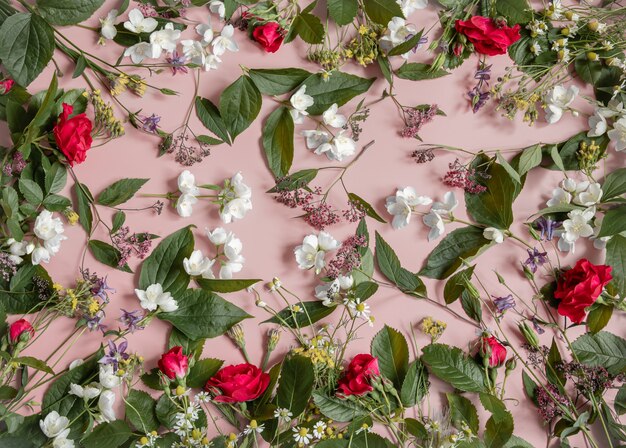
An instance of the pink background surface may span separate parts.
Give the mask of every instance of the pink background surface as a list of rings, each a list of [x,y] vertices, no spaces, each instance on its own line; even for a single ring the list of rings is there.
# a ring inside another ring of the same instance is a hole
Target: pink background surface
[[[155,233],[163,237],[184,226],[195,224],[196,248],[210,250],[203,229],[224,226],[242,239],[246,263],[238,278],[280,278],[286,286],[307,301],[313,298],[313,288],[317,283],[311,271],[298,270],[292,251],[313,229],[296,217],[297,212],[275,202],[265,191],[273,186],[273,179],[262,158],[261,133],[264,120],[276,105],[265,97],[259,118],[230,147],[223,145],[212,148],[212,155],[190,169],[200,183],[218,183],[240,170],[253,191],[253,210],[241,221],[223,226],[215,207],[206,202],[195,206],[192,218],[180,218],[172,207],[166,207],[160,217],[150,212],[127,213],[127,223],[133,231]],[[447,115],[426,126],[420,134],[425,143],[441,143],[471,150],[524,147],[534,143],[558,141],[586,128],[586,118],[567,116],[555,126],[540,123],[530,128],[520,120],[511,122],[489,107],[474,116],[464,94],[472,85],[477,59],[472,58],[446,78],[416,82],[397,80],[396,89],[400,102],[406,105],[437,104]],[[397,135],[403,124],[391,101],[387,100],[373,106],[359,144],[377,141],[345,176],[346,186],[373,204],[380,214],[388,218],[384,205],[385,196],[394,194],[397,187],[412,186],[420,193],[440,200],[447,189],[440,181],[454,155],[439,153],[433,163],[417,165],[408,157],[418,144]],[[176,178],[183,169],[169,155],[156,159],[158,139],[139,132],[127,124],[125,137],[91,150],[85,163],[75,168],[77,176],[96,194],[112,182],[125,177],[151,178],[141,192],[162,193],[176,190]],[[422,318],[430,315],[445,320],[449,327],[439,342],[465,347],[475,338],[475,328],[458,321],[444,311],[423,301],[410,298],[383,286],[370,302],[376,322],[373,328],[364,328],[349,353],[367,352],[371,338],[386,323],[408,334]],[[275,54],[266,54],[242,32],[235,31],[240,52],[226,54],[218,71],[202,72],[199,94],[217,103],[220,92],[241,74],[240,64],[251,68],[302,67],[314,72],[318,68],[306,60],[307,45],[299,41],[286,46]],[[148,80],[154,85],[176,89],[181,95],[173,98],[148,92],[142,100],[127,92],[120,98],[130,109],[162,115],[161,126],[169,132],[179,126],[193,96],[193,74],[172,76],[168,70]],[[494,295],[506,295],[492,273],[495,268],[523,295],[531,294],[520,272],[519,263],[527,257],[524,247],[509,240],[479,259],[477,270]],[[371,234],[377,229],[398,253],[404,267],[417,272],[437,242],[427,242],[427,228],[416,218],[409,227],[399,231],[368,219]],[[545,446],[545,431],[533,405],[523,396],[519,367],[509,382],[507,397],[516,422],[515,433],[537,446]],[[528,177],[525,188],[514,206],[516,221],[513,231],[524,236],[522,222],[543,206],[561,177],[559,173],[536,169]],[[109,277],[109,282],[117,291],[107,309],[107,323],[114,327],[120,310],[140,308],[133,291],[139,275],[119,272],[97,263],[88,253],[86,266]],[[81,226],[65,227],[69,239],[47,267],[56,281],[67,284],[77,277],[81,255],[87,239]],[[261,362],[267,326],[260,322],[269,317],[254,305],[253,295],[243,291],[225,297],[256,317],[244,322],[249,353],[254,362]],[[147,370],[157,365],[156,361],[166,348],[170,325],[155,320],[148,329],[129,336],[129,349],[145,356]],[[124,49],[111,42],[104,48],[96,46],[97,34],[77,27],[65,31],[82,47],[113,63]],[[206,342],[203,356],[222,358],[228,364],[244,361],[227,337],[220,337]],[[293,170],[330,165],[325,157],[312,154],[297,135]],[[84,336],[59,365],[93,352],[103,340],[96,333]],[[32,349],[32,354],[46,354],[46,347],[70,333],[73,321],[61,319],[54,324],[51,337]],[[66,75],[59,79],[62,87],[84,87],[80,79],[71,80],[72,68],[61,54],[55,58]],[[410,16],[411,22],[428,27],[437,20],[434,6]],[[603,253],[580,245],[575,257],[565,258],[567,263],[585,255],[595,262],[603,261]],[[439,407],[441,393],[449,389],[432,377],[431,407]],[[354,231],[354,224],[341,225],[328,229],[335,238],[342,239]],[[511,61],[506,56],[492,57],[494,80]],[[427,281],[429,296],[442,302],[443,282]],[[380,78],[367,95],[367,101],[378,98],[387,84]],[[46,87],[51,77],[51,67],[31,87],[32,92]],[[366,70],[348,65],[343,69],[364,76],[380,76],[375,68]],[[294,342],[285,334],[273,359],[277,359]],[[616,316],[611,323],[612,330],[623,337],[624,318]],[[137,197],[126,205],[137,208],[151,205],[153,199]],[[190,25],[206,19],[205,11],[196,9],[190,17]],[[91,25],[118,3],[113,0],[94,15]],[[608,166],[623,166],[624,158],[612,151]],[[339,190],[329,198],[340,208],[345,205],[345,198]],[[260,287],[267,302],[280,308],[278,300]],[[198,134],[207,133],[193,115],[191,125]],[[516,319],[510,314],[504,320],[513,335]],[[359,100],[355,100],[340,109],[348,115]],[[428,60],[423,49],[411,61]],[[330,179],[320,176],[315,184],[325,187]],[[314,127],[309,122],[296,127],[296,131]],[[419,344],[426,344],[428,339],[417,331]],[[107,239],[103,228],[93,237]],[[135,259],[130,265],[136,272],[139,264]],[[183,36],[193,36],[193,25]],[[462,203],[456,214],[464,216]],[[451,306],[462,313],[459,302]],[[584,109],[584,100],[574,103]]]

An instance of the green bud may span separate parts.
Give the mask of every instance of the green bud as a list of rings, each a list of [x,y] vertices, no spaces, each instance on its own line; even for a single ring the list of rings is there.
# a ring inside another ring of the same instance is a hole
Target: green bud
[[[528,325],[526,321],[519,323],[518,327],[520,331],[529,345],[535,349],[539,348],[539,340],[537,335],[535,331]]]

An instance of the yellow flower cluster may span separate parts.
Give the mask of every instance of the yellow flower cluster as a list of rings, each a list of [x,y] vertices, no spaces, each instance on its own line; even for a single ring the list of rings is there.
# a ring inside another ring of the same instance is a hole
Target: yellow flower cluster
[[[97,129],[96,133],[104,131],[114,138],[124,135],[125,131],[121,121],[115,117],[112,106],[104,101],[102,98],[100,90],[97,89],[91,92],[84,92],[84,96],[90,101],[94,109],[94,122],[98,129]]]
[[[601,150],[600,146],[596,144],[595,140],[591,140],[589,144],[584,141],[580,142],[579,147],[577,153],[577,157],[581,170],[590,173],[596,169],[597,162],[607,155]]]
[[[430,316],[423,319],[420,324],[421,330],[425,335],[429,336],[433,342],[440,338],[444,332],[447,326],[445,322],[437,320]]]

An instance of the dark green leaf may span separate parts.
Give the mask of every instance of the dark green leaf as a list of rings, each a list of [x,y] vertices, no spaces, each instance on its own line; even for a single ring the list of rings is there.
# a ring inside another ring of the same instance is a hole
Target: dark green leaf
[[[91,208],[91,204],[93,203],[93,198],[86,185],[76,183],[74,186],[74,191],[77,200],[76,205],[76,210],[79,216],[79,221],[81,225],[89,235],[91,234],[93,219]]]
[[[469,399],[457,394],[447,393],[446,395],[450,409],[450,416],[455,427],[460,428],[463,421],[471,429],[474,434],[478,434],[479,426],[479,419],[477,411],[475,407]]]
[[[607,369],[613,375],[623,373],[626,368],[626,340],[611,333],[601,331],[594,335],[590,334],[585,334],[576,339],[572,344],[573,352],[583,364],[594,366],[601,366]]]
[[[402,403],[405,407],[413,407],[423,399],[428,392],[429,387],[428,376],[428,371],[422,362],[418,358],[409,364],[407,373],[402,384],[400,392],[400,396]]]
[[[290,32],[297,33],[302,40],[310,44],[318,44],[322,42],[325,34],[325,30],[319,18],[312,14],[308,13],[301,13],[294,18],[291,27]]]
[[[132,435],[131,430],[125,422],[120,420],[116,420],[112,422],[98,424],[92,432],[84,438],[81,442],[83,446],[93,448],[118,448],[124,444]]]
[[[366,213],[366,215],[382,223],[387,223],[376,211],[371,204],[366,201],[355,193],[348,193],[349,200]]]
[[[610,320],[613,313],[613,305],[606,305],[596,302],[589,311],[587,318],[587,326],[590,332],[593,334],[597,333],[607,326]]]
[[[304,83],[307,87],[306,94],[311,96],[314,100],[314,104],[306,110],[312,115],[320,115],[336,102],[340,107],[353,98],[369,90],[375,78],[363,78],[353,75],[337,71],[333,71],[327,80],[320,74],[314,74],[307,78]]]
[[[313,392],[312,396],[316,405],[324,416],[338,422],[348,422],[353,420],[354,418],[364,416],[369,414],[368,410],[362,407],[354,401],[350,401],[334,397],[329,397],[319,392]]]
[[[398,45],[392,48],[386,55],[391,56],[401,55],[410,51],[419,44],[422,37],[422,30],[405,41]]]
[[[444,69],[433,69],[430,64],[420,63],[405,63],[397,69],[396,74],[399,78],[415,81],[439,78],[451,74]]]
[[[74,25],[86,20],[92,16],[94,12],[103,5],[104,0],[37,0],[37,10],[50,24],[57,25]]]
[[[456,229],[446,236],[435,248],[428,256],[426,265],[419,273],[426,277],[438,279],[443,279],[455,272],[458,267],[462,264],[462,260],[468,260],[475,255],[490,242],[483,237],[483,229],[473,226],[469,226]]]
[[[327,3],[330,17],[339,25],[341,26],[350,24],[356,16],[358,9],[358,4],[357,0],[328,0]]]
[[[88,245],[95,259],[106,265],[110,266],[128,273],[132,273],[132,271],[127,263],[122,266],[119,266],[119,262],[121,258],[121,254],[118,249],[105,242],[97,240],[89,240]]]
[[[623,297],[626,293],[626,237],[621,235],[615,235],[606,243],[606,255],[605,264],[612,266],[611,274],[613,278],[612,282]]]
[[[292,165],[294,153],[294,122],[288,108],[284,106],[281,106],[271,113],[267,120],[263,129],[262,141],[268,165],[273,174],[278,178],[280,178],[287,175]]]
[[[223,141],[230,145],[231,141],[228,133],[228,129],[217,107],[209,100],[198,96],[195,100],[195,105],[196,113],[203,125]]]
[[[372,21],[378,24],[385,26],[395,17],[404,18],[401,8],[395,0],[364,0],[363,3],[365,11]]]
[[[208,380],[216,374],[223,364],[223,361],[217,359],[207,358],[198,360],[191,368],[187,377],[186,382],[188,387],[203,389],[204,388]]]
[[[399,287],[402,292],[413,295],[423,295],[425,291],[423,283],[416,274],[414,274],[400,266],[400,262],[397,256],[391,247],[382,237],[377,231],[376,234],[376,262],[383,275]]]
[[[267,191],[269,193],[274,193],[282,191],[291,191],[305,187],[315,178],[319,171],[318,169],[305,169],[293,173],[279,180],[273,188]]]
[[[371,342],[371,350],[372,356],[377,357],[380,371],[385,377],[393,382],[398,390],[400,389],[408,370],[409,358],[408,344],[402,333],[386,325],[379,333],[377,333]]]
[[[219,109],[220,115],[228,130],[230,136],[234,139],[242,132],[247,129],[257,116],[261,108],[262,98],[260,93],[253,81],[247,75],[242,75],[222,92],[220,99]],[[225,141],[227,141],[220,135],[216,134]]]
[[[620,205],[607,211],[602,222],[600,230],[597,236],[599,239],[600,237],[613,236],[626,230],[626,205]]]
[[[26,200],[30,203],[34,205],[38,205],[42,202],[44,197],[43,192],[41,188],[35,181],[23,178],[19,180],[19,187],[20,191]]]
[[[229,293],[243,290],[261,281],[260,279],[235,279],[231,280],[225,279],[196,279],[197,283],[202,289],[219,293]]]
[[[466,269],[460,271],[451,276],[447,281],[444,287],[444,299],[446,304],[450,304],[457,300],[466,289],[467,282],[471,279],[474,270],[474,266],[471,266]]]
[[[464,353],[458,348],[449,346],[442,344],[430,344],[423,348],[423,353],[422,360],[429,368],[432,373],[442,380],[450,384],[457,389],[468,392],[480,392],[485,390],[485,382],[484,373],[480,366],[471,358]]]
[[[292,91],[311,75],[311,73],[301,68],[284,68],[282,69],[253,69],[249,70],[248,74],[261,93],[268,95],[282,95]]]
[[[297,304],[302,310],[301,312],[294,312],[291,308],[286,307],[277,313],[277,315],[263,322],[265,323],[272,323],[291,328],[299,328],[308,326],[313,324],[327,316],[335,310],[335,306],[328,307],[324,305],[320,300],[301,302]]]
[[[605,202],[611,199],[616,198],[626,193],[626,168],[620,168],[612,172],[607,175],[602,185],[603,194],[602,201]]]
[[[498,0],[495,4],[496,13],[506,18],[509,24],[524,24],[530,21],[533,17],[533,13],[532,9],[526,0]]]
[[[315,379],[313,365],[310,359],[303,356],[295,355],[286,358],[282,365],[279,383],[276,396],[276,403],[278,407],[288,409],[292,412],[293,418],[297,418],[306,408],[312,393]]]
[[[137,192],[149,179],[125,178],[127,179],[122,179],[115,182],[101,192],[97,199],[98,203],[105,206],[113,207],[124,203],[131,199]]]
[[[140,432],[145,434],[158,429],[159,425],[155,412],[156,402],[150,395],[143,391],[132,389],[125,399],[125,415],[129,422]]]

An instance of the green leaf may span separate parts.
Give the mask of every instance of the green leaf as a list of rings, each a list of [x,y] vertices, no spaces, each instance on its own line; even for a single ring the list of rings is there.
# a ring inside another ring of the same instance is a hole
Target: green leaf
[[[39,277],[46,281],[51,282],[50,278],[46,271],[43,267],[30,264],[25,264],[18,269],[9,282],[9,291],[0,291],[0,301],[8,314],[22,314],[31,313],[40,308],[43,304],[35,287],[33,281]]]
[[[36,78],[48,64],[52,56],[55,46],[53,28],[39,15],[27,13],[17,13],[7,18],[0,28],[0,36],[4,36],[0,43],[0,56],[3,66],[15,81],[22,86],[26,87]]]
[[[573,351],[581,363],[592,366],[601,366],[607,369],[613,376],[624,372],[626,368],[626,340],[608,332],[602,331],[595,334],[585,334],[576,339],[572,344]]]
[[[284,68],[280,69],[250,69],[248,74],[261,93],[267,95],[282,95],[292,91],[309,77],[312,73],[300,68]]]
[[[482,321],[482,302],[479,300],[481,299],[467,289],[461,293],[461,305],[467,316],[479,323]]]
[[[102,205],[112,207],[122,204],[130,200],[149,179],[125,178],[115,182],[101,192],[97,199],[97,202]]]
[[[484,437],[485,446],[489,448],[503,448],[512,436],[514,428],[514,422],[512,416],[502,401],[490,394],[481,393],[480,398],[481,402],[485,408],[493,414],[487,421]]]
[[[201,143],[209,145],[219,145],[225,142],[221,140],[208,135],[196,135],[196,140]]]
[[[241,309],[213,293],[198,289],[188,289],[184,293],[174,296],[178,303],[178,309],[173,312],[157,314],[159,318],[169,322],[191,339],[213,338],[222,335],[235,324],[251,316]]]
[[[612,282],[622,296],[626,295],[626,237],[621,235],[615,235],[606,243],[606,255],[605,264],[612,266],[611,274],[613,278]]]
[[[542,158],[542,145],[538,144],[524,149],[524,150],[521,154],[518,167],[518,172],[520,176],[522,176],[527,173],[534,168],[540,165]]]
[[[115,233],[121,228],[124,223],[126,219],[126,215],[123,211],[119,210],[114,215],[112,219],[112,226],[110,231],[110,235]]]
[[[127,273],[133,273],[128,264],[119,267],[119,262],[121,258],[121,254],[118,249],[105,242],[98,240],[89,240],[88,245],[95,259],[108,266],[113,267]]]
[[[145,434],[158,429],[159,425],[156,415],[156,401],[147,393],[143,391],[132,389],[125,399],[125,418],[140,432]]]
[[[37,0],[37,10],[51,25],[74,25],[86,20],[92,16],[94,12],[103,5],[104,0]]]
[[[333,71],[326,80],[320,73],[314,74],[305,80],[304,85],[306,85],[306,94],[311,96],[314,100],[314,104],[307,109],[307,112],[312,115],[320,115],[336,102],[340,107],[353,98],[369,90],[375,78],[363,78],[353,75],[337,71]]]
[[[98,424],[91,433],[81,440],[81,444],[86,447],[95,448],[118,448],[124,444],[132,435],[131,430],[125,422],[120,420],[116,420],[112,422]]]
[[[79,216],[79,223],[90,236],[92,228],[93,218],[91,207],[93,201],[93,197],[89,191],[87,185],[76,183],[74,186],[74,192],[77,199],[76,206],[76,210]]]
[[[339,25],[341,26],[350,24],[356,16],[358,9],[358,0],[328,0],[327,4],[330,17]]]
[[[614,407],[615,411],[618,415],[622,415],[626,414],[626,384],[622,384],[617,393],[614,402]]]
[[[514,435],[513,434],[504,446],[504,448],[534,448],[533,445],[532,445],[523,439]]]
[[[470,400],[460,395],[452,393],[447,393],[446,395],[450,410],[450,416],[453,424],[456,428],[460,428],[463,421],[471,429],[474,434],[478,434],[479,428],[479,417],[476,408]]]
[[[593,334],[597,333],[607,326],[613,314],[613,305],[606,305],[596,302],[590,309],[586,320],[589,331]]]
[[[26,200],[30,203],[34,205],[38,205],[42,202],[44,197],[43,192],[41,188],[35,181],[23,178],[19,180],[19,187],[20,191]]]
[[[496,159],[500,165],[504,168],[514,181],[520,184],[522,183],[520,175],[512,165],[501,155],[500,151],[497,151],[496,155]]]
[[[191,339],[177,329],[173,327],[169,335],[168,344],[168,349],[177,346],[181,346],[183,349],[183,353],[198,360],[202,354],[204,346],[205,339],[201,339],[195,340]]]
[[[319,18],[312,14],[308,13],[301,13],[294,18],[291,26],[290,31],[298,34],[302,40],[310,44],[317,44],[322,43],[325,35],[325,30]]]
[[[316,405],[324,416],[338,422],[348,422],[353,420],[354,418],[369,415],[369,411],[353,401],[350,401],[334,397],[329,397],[319,392],[313,392],[312,396]]]
[[[206,385],[207,381],[217,373],[223,364],[223,360],[208,358],[197,360],[191,369],[186,379],[186,383],[188,387],[202,389]]]
[[[366,214],[368,216],[382,223],[386,223],[385,219],[380,216],[373,207],[373,206],[355,193],[348,193],[348,197],[351,202],[357,205],[357,207],[363,210]]]
[[[462,264],[462,260],[468,260],[489,243],[483,236],[483,229],[473,226],[469,226],[457,229],[447,235],[435,248],[428,256],[426,266],[421,270],[419,274],[429,278],[440,279],[446,278],[456,271],[457,268]]]
[[[535,382],[526,372],[526,370],[522,370],[522,376],[523,386],[527,396],[534,402],[536,403],[536,390],[538,386]]]
[[[391,49],[386,55],[391,56],[401,55],[410,51],[416,46],[418,45],[420,41],[422,36],[423,30],[418,32],[410,38],[396,46]]]
[[[141,268],[139,282],[139,288],[145,290],[149,286],[157,283],[161,284],[164,290],[170,292],[177,301],[179,300],[178,296],[182,295],[189,283],[189,276],[185,271],[183,265],[183,259],[189,257],[194,247],[194,238],[192,233],[190,227],[185,227],[164,238],[143,263]]]
[[[235,279],[231,280],[225,279],[196,279],[197,283],[202,289],[219,293],[227,293],[236,292],[247,288],[261,281],[261,279]]]
[[[429,387],[428,376],[428,372],[424,364],[418,359],[416,359],[410,363],[400,391],[400,398],[404,407],[413,407],[423,399],[427,395]]]
[[[546,376],[550,382],[557,385],[561,384],[565,384],[566,380],[564,373],[560,367],[562,361],[562,357],[558,348],[555,338],[553,338],[546,362]]]
[[[256,86],[249,76],[242,75],[234,82],[223,91],[220,97],[219,111],[231,137],[234,139],[242,132],[247,129],[257,116],[261,108],[262,98],[260,93]],[[223,139],[221,135],[215,134],[219,137]]]
[[[265,323],[272,323],[291,328],[302,328],[313,324],[332,313],[336,308],[336,306],[327,307],[318,300],[301,302],[297,304],[303,311],[301,312],[294,312],[290,307],[286,307],[277,313],[277,315],[263,322]]]
[[[230,145],[231,141],[230,137],[228,134],[228,129],[218,109],[210,100],[197,96],[195,100],[195,107],[197,116],[204,126],[212,132],[223,141]]]
[[[400,262],[397,256],[391,247],[382,237],[377,231],[376,234],[376,248],[375,252],[377,265],[385,277],[394,283],[403,293],[414,295],[422,295],[426,292],[423,283],[416,274],[414,274],[400,266]]]
[[[451,276],[446,283],[444,287],[444,293],[443,293],[446,304],[450,304],[457,300],[466,289],[466,285],[470,280],[473,274],[474,266],[471,266],[466,269],[458,272]]]
[[[65,210],[71,206],[71,201],[66,197],[54,194],[49,194],[51,195],[46,196],[42,204],[46,209],[52,211],[61,212]]]
[[[467,392],[481,392],[485,390],[485,382],[484,373],[480,366],[471,358],[464,353],[458,348],[449,346],[442,344],[430,344],[423,348],[423,353],[422,360],[429,368],[434,375],[458,389]]]
[[[626,193],[626,168],[620,168],[612,172],[607,175],[602,185],[603,195],[602,202],[606,202],[611,199],[616,198]]]
[[[408,370],[409,356],[408,345],[405,338],[400,332],[386,325],[383,329],[374,336],[371,345],[371,350],[372,356],[377,357],[380,371],[385,377],[393,382],[397,389],[400,389]]]
[[[626,204],[608,210],[605,214],[604,218],[602,221],[601,227],[597,237],[613,236],[626,230]]]
[[[319,171],[318,169],[305,169],[293,173],[279,180],[273,188],[267,191],[267,193],[276,193],[282,191],[292,191],[297,189],[306,187],[317,175]]]
[[[393,84],[393,74],[391,65],[389,59],[382,55],[377,56],[377,62],[382,74],[386,81],[391,85]]]
[[[510,24],[524,24],[532,20],[533,12],[527,0],[497,0],[495,3],[496,12],[500,15],[504,16]]]
[[[280,106],[270,114],[263,128],[262,141],[268,165],[275,177],[280,178],[287,175],[292,165],[294,154],[294,122],[288,108],[284,106]]]
[[[480,194],[465,193],[466,207],[468,212],[476,222],[485,226],[490,226],[498,229],[505,230],[512,224],[513,220],[512,204],[514,200],[516,188],[513,180],[504,167],[494,162],[492,163],[487,171],[488,178],[480,183],[488,189]],[[486,163],[487,158],[478,156],[472,164],[473,169],[480,164]]]
[[[313,365],[310,359],[299,355],[287,357],[283,362],[276,397],[276,403],[279,408],[289,409],[292,413],[294,418],[298,418],[306,408],[312,393],[315,379]]]
[[[363,3],[365,11],[372,21],[378,24],[385,26],[395,17],[404,18],[403,12],[395,0],[364,0]]]
[[[442,69],[433,69],[430,64],[420,63],[405,63],[397,69],[396,74],[399,78],[415,81],[434,79],[449,75],[450,73]]]
[[[45,372],[49,374],[54,375],[54,371],[43,361],[33,357],[27,356],[22,357],[16,357],[12,358],[12,362],[33,368],[37,370]]]

